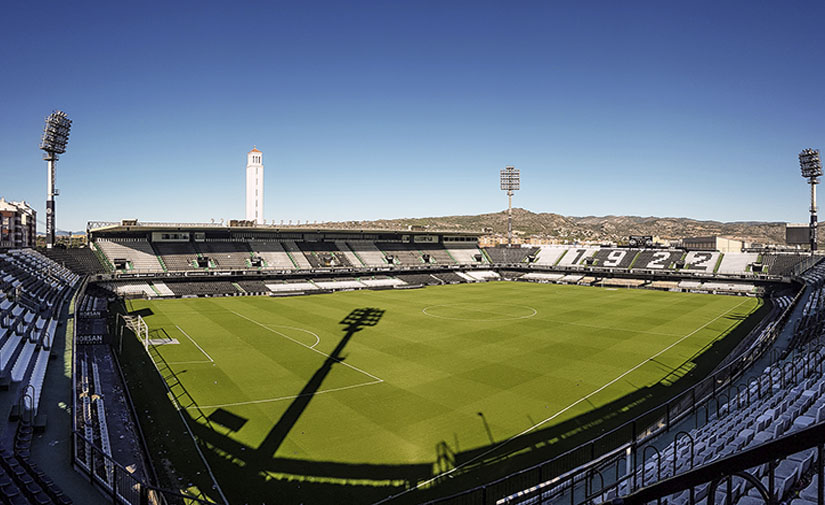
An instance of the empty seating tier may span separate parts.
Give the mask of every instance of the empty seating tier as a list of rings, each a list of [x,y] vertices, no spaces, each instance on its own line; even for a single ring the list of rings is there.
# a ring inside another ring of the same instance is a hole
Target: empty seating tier
[[[372,241],[348,241],[347,244],[356,256],[357,255],[364,264],[370,267],[377,267],[386,266],[388,263],[384,254]]]
[[[756,262],[758,258],[758,253],[734,253],[724,253],[720,264],[717,271],[718,273],[727,274],[745,274],[750,272],[752,263]]]
[[[538,247],[526,247],[516,246],[512,247],[498,246],[500,247],[487,248],[485,251],[492,262],[496,264],[522,263],[527,261],[529,257],[535,257],[540,250]]]
[[[153,245],[158,254],[169,271],[183,271],[196,269],[198,253],[190,242],[155,242]]]
[[[293,261],[285,250],[280,241],[256,241],[250,241],[250,246],[255,254],[263,260],[265,269],[284,270],[291,270],[295,269],[297,265]]]
[[[639,249],[615,248],[601,248],[593,258],[595,266],[604,267],[626,269],[630,267],[639,252]]]
[[[389,242],[387,243],[380,243],[376,244],[385,254],[387,258],[392,258],[394,264],[401,265],[420,265],[424,263],[423,259],[420,252],[417,247],[411,244],[394,243]]]
[[[100,238],[94,243],[105,255],[115,267],[121,270],[133,270],[145,272],[160,272],[163,270],[151,245],[146,239],[106,239]]]
[[[247,242],[229,241],[208,241],[204,242],[196,242],[195,245],[202,255],[207,257],[214,262],[217,268],[222,269],[247,269],[251,267],[252,252],[250,250]]]
[[[668,250],[661,250],[647,249],[641,251],[636,257],[632,266],[633,269],[648,269],[659,270],[672,269],[676,262],[680,260],[684,253],[682,251]]]
[[[99,258],[95,252],[88,248],[66,248],[38,249],[38,252],[48,257],[57,263],[63,265],[78,274],[85,275],[90,275],[107,273],[108,269],[101,262]]]

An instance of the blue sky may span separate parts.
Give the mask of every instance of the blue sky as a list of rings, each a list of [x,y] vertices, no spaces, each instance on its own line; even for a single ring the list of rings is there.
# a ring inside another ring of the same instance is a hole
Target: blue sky
[[[702,219],[806,221],[808,187],[799,175],[797,154],[804,147],[825,147],[824,2],[498,2],[386,1],[370,2],[100,2],[15,2],[4,7],[0,30],[0,196],[31,201],[43,219],[46,175],[38,144],[44,117],[54,108],[64,109],[74,122],[68,151],[58,163],[57,227],[64,230],[82,230],[87,220],[203,221],[243,217],[245,153],[255,145],[265,153],[266,220],[349,220],[484,213],[506,208],[506,197],[498,188],[498,171],[509,163],[522,170],[522,187],[513,204],[535,211],[577,215],[621,214],[694,217]]]

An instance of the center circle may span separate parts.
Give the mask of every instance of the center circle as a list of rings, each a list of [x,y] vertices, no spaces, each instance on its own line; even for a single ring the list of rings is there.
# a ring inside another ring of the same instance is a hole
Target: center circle
[[[538,313],[535,308],[525,305],[493,302],[489,303],[478,303],[464,302],[460,303],[433,305],[421,309],[424,314],[434,318],[463,321],[496,321],[526,319],[534,316]]]

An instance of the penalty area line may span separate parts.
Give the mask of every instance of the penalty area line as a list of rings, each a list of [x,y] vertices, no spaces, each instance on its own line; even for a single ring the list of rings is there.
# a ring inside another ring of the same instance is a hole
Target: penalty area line
[[[266,399],[254,400],[239,402],[220,404],[195,406],[185,407],[188,409],[197,409],[220,408],[255,404],[270,403],[286,400],[289,400],[305,396],[314,396],[320,394],[346,390],[358,388],[381,383],[384,381],[376,380],[348,386],[347,386],[323,390],[312,393],[306,393]]]
[[[355,366],[333,357],[326,353],[315,348],[316,342],[313,346],[309,346],[283,333],[273,329],[255,320],[241,314],[230,309],[226,309],[230,312],[269,331],[277,334],[305,348],[315,352],[338,363],[363,374],[378,382],[384,382],[384,380]]]
[[[680,338],[675,342],[646,359],[590,393],[582,397],[549,417],[518,433],[505,440],[498,445],[460,464],[449,470],[405,490],[376,502],[372,505],[378,505],[384,503],[415,490],[429,485],[441,478],[449,475],[466,466],[483,458],[507,444],[533,431],[595,395],[664,353],[717,320],[723,317],[746,302],[747,299],[715,317],[698,328]]]

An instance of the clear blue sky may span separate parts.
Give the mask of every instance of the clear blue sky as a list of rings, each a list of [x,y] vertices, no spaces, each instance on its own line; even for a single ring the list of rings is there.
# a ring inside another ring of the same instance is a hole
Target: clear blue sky
[[[483,213],[506,208],[506,197],[498,188],[498,170],[511,163],[522,170],[522,188],[513,203],[534,211],[578,215],[621,214],[694,217],[702,219],[807,221],[807,187],[799,175],[797,153],[804,147],[825,148],[825,29],[825,2],[615,2],[382,1],[370,2],[129,2],[13,2],[4,6],[0,30],[0,196],[33,202],[43,220],[46,176],[38,145],[44,117],[54,108],[64,109],[74,121],[68,152],[58,162],[58,229],[80,231],[88,220],[136,219],[189,222],[243,217],[245,153],[255,145],[264,152],[267,220],[348,220]]]

